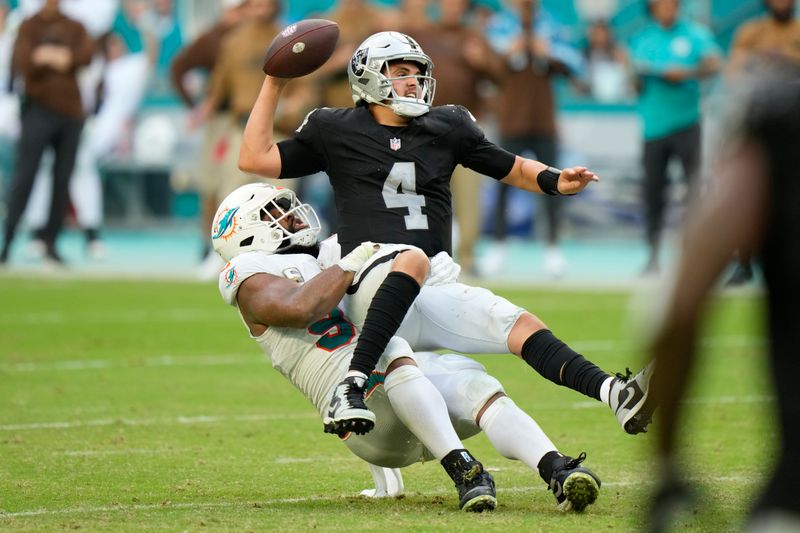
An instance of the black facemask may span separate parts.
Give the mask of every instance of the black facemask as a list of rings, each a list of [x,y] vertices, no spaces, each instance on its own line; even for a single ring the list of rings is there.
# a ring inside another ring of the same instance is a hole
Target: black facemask
[[[309,246],[293,245],[281,250],[276,252],[276,254],[290,255],[295,254],[307,254],[312,256],[316,258],[319,253],[319,244],[315,243],[314,245]]]

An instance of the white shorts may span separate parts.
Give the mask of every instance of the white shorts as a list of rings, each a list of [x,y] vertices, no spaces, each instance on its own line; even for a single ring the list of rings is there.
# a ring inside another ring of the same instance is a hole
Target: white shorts
[[[450,283],[436,286],[423,286],[396,335],[405,339],[415,351],[444,349],[473,354],[484,353],[509,353],[507,338],[513,326],[525,310],[483,288],[469,286],[461,283]],[[349,298],[347,314],[358,328],[362,326],[374,294],[391,270],[392,261],[387,261],[374,267],[361,278],[357,291]]]
[[[430,352],[418,352],[413,356],[424,375],[430,380],[443,396],[454,428],[461,439],[466,439],[481,431],[475,421],[478,412],[491,397],[504,390],[498,380],[488,375],[482,365],[466,357],[455,354],[438,354]],[[366,402],[376,417],[376,426],[366,435],[351,435],[344,441],[352,453],[372,464],[384,467],[399,468],[421,461],[432,460],[433,456],[396,416],[390,405],[380,374],[372,374]]]

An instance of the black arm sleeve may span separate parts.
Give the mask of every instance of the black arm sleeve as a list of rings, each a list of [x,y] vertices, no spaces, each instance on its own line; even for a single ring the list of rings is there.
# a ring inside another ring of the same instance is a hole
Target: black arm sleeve
[[[515,162],[516,156],[491,142],[487,140],[483,132],[477,125],[473,116],[463,107],[462,125],[459,129],[462,133],[459,145],[459,163],[479,173],[499,180],[507,176],[511,171]]]
[[[324,155],[324,147],[320,141],[318,119],[320,112],[318,108],[308,113],[303,122],[297,130],[293,139],[281,141],[277,143],[281,159],[281,172],[278,178],[294,178],[306,176],[327,169],[327,161]]]
[[[279,177],[280,179],[302,177],[322,171],[326,169],[325,159],[308,145],[295,138],[278,142],[277,144],[281,158],[281,171]]]

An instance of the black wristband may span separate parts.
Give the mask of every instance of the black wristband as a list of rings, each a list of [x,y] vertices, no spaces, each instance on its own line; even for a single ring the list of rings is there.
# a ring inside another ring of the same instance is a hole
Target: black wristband
[[[538,173],[537,178],[537,183],[542,192],[545,194],[553,196],[560,194],[557,187],[561,170],[554,167],[548,167]]]

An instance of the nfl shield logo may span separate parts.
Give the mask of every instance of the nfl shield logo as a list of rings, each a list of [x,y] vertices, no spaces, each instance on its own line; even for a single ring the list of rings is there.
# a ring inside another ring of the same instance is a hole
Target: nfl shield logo
[[[390,148],[394,151],[398,151],[401,147],[401,139],[397,138],[391,138],[390,141]]]

